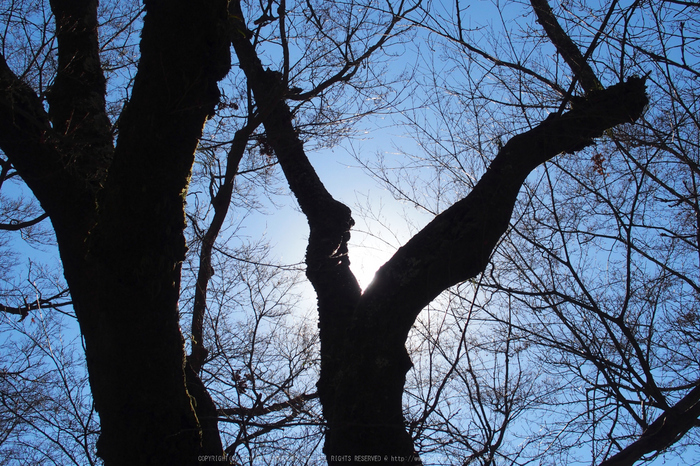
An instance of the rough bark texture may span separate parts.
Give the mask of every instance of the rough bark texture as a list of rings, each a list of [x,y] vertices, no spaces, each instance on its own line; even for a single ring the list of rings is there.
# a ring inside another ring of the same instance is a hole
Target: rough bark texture
[[[186,378],[184,346],[178,323],[179,270],[186,251],[184,236],[184,198],[195,149],[207,116],[213,112],[219,96],[217,84],[230,67],[225,1],[196,2],[182,1],[147,1],[141,45],[141,58],[130,101],[120,117],[118,142],[114,149],[104,101],[105,83],[99,62],[96,13],[97,1],[52,1],[57,24],[59,71],[48,97],[48,114],[36,94],[13,74],[3,59],[0,63],[0,145],[50,216],[57,237],[63,265],[84,339],[91,386],[102,429],[97,451],[107,465],[199,465],[199,455],[223,455],[216,425],[214,406],[193,371]]]
[[[487,172],[470,194],[440,215],[407,243],[379,271],[370,287],[362,295],[349,267],[347,244],[353,223],[349,209],[331,196],[316,175],[292,126],[292,116],[284,100],[286,91],[278,73],[263,68],[250,41],[238,1],[230,4],[232,24],[231,40],[257,102],[269,142],[274,149],[289,184],[309,222],[310,235],[306,258],[307,274],[317,293],[321,344],[321,376],[317,385],[327,427],[324,451],[330,464],[361,462],[357,455],[392,463],[421,464],[404,424],[402,399],[405,376],[411,365],[405,346],[407,335],[419,312],[442,291],[483,271],[498,240],[506,230],[518,192],[528,174],[538,166],[558,154],[582,149],[611,127],[638,119],[647,103],[644,80],[635,78],[589,96],[568,113],[552,116],[533,129],[510,140],[497,155]]]
[[[198,455],[222,455],[213,405],[192,367],[186,365],[177,307],[181,263],[184,258],[184,197],[195,148],[205,119],[213,111],[219,95],[216,84],[229,68],[228,41],[232,43],[256,100],[258,115],[290,186],[308,220],[310,232],[306,258],[307,274],[317,293],[321,347],[321,374],[318,389],[328,427],[324,450],[330,463],[364,462],[355,455],[369,455],[384,462],[420,464],[402,414],[402,398],[405,375],[411,365],[404,344],[418,313],[443,290],[482,272],[497,241],[506,230],[519,189],[531,170],[557,154],[583,149],[610,127],[639,118],[646,103],[644,80],[636,78],[582,98],[570,112],[554,116],[506,143],[472,192],[433,220],[384,265],[363,295],[350,269],[346,250],[353,221],[350,210],[327,192],[307,158],[284,99],[287,93],[279,73],[263,69],[252,45],[238,1],[231,1],[227,29],[225,0],[198,2],[147,0],[141,48],[142,54],[131,98],[120,120],[119,137],[114,149],[104,106],[104,78],[100,72],[96,25],[96,2],[52,1],[59,38],[59,73],[48,99],[49,113],[31,88],[19,81],[0,56],[0,145],[42,204],[54,225],[67,280],[84,337],[93,396],[103,424],[98,450],[106,465],[198,465]]]

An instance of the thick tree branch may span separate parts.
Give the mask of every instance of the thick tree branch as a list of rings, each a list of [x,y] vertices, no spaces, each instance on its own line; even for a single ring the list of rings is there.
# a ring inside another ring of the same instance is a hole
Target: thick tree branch
[[[519,189],[529,173],[539,165],[560,153],[572,153],[592,144],[594,138],[601,136],[608,129],[620,124],[632,122],[640,117],[648,101],[645,92],[644,78],[630,78],[629,80],[593,94],[570,111],[561,115],[552,115],[536,127],[511,139],[500,151],[485,174],[469,195],[439,215],[395,254],[378,272],[374,281],[365,292],[361,308],[364,315],[357,316],[357,321],[389,328],[399,325],[405,337],[421,309],[448,287],[475,276],[483,270],[495,245],[506,230]],[[392,311],[388,313],[374,314],[379,309]]]
[[[16,221],[13,219],[10,220],[10,223],[6,224],[0,224],[0,230],[9,231],[16,231],[35,225],[39,223],[48,217],[48,213],[44,213],[33,219],[22,221]]]
[[[84,253],[86,235],[94,224],[96,212],[95,195],[103,178],[113,150],[110,124],[105,112],[104,90],[105,84],[100,67],[97,37],[97,1],[80,2],[53,1],[52,7],[56,17],[59,64],[52,92],[48,90],[47,100],[51,106],[48,115],[44,110],[43,102],[27,84],[20,81],[9,68],[4,58],[0,57],[0,145],[17,171],[33,192],[51,219],[62,249],[64,259],[75,252],[74,258]]]
[[[19,307],[7,306],[0,303],[0,312],[17,315],[18,315],[22,318],[19,320],[23,320],[28,314],[29,310],[30,310],[28,306],[23,306]]]
[[[75,208],[75,203],[83,191],[76,180],[65,171],[64,154],[59,150],[60,138],[52,128],[48,115],[44,110],[42,102],[33,90],[10,70],[3,56],[0,54],[0,146],[20,175],[37,197],[48,214],[53,216]]]
[[[331,430],[342,436],[342,431],[334,427],[338,421],[343,422],[337,415],[339,407],[348,400],[337,394],[342,388],[338,379],[349,366],[347,348],[352,345],[347,331],[351,325],[351,317],[360,298],[361,290],[349,267],[347,243],[350,237],[350,230],[354,223],[349,208],[332,197],[320,180],[309,162],[293,124],[293,116],[283,98],[288,94],[282,74],[269,70],[264,70],[249,39],[250,35],[245,25],[239,2],[233,1],[229,3],[231,26],[231,41],[255,98],[269,142],[273,148],[290,187],[309,223],[310,231],[306,257],[307,275],[317,294],[319,315],[319,332],[321,344],[321,375],[317,386],[325,417]],[[325,453],[329,458],[339,452],[327,435]],[[361,452],[367,447],[361,446]]]
[[[670,447],[686,434],[690,429],[697,426],[700,415],[700,384],[697,384],[687,395],[653,422],[644,432],[640,438],[616,454],[601,463],[600,466],[631,466],[645,455],[658,451],[662,451]]]
[[[538,19],[538,23],[543,26],[546,33],[550,40],[555,46],[558,52],[569,66],[586,93],[592,92],[602,89],[602,86],[591,68],[577,46],[563,29],[560,25],[551,8],[546,0],[531,0],[531,4]]]
[[[250,34],[244,21],[239,1],[232,1],[229,5],[231,25],[231,41],[255,98],[269,142],[276,154],[289,185],[309,223],[310,235],[306,259],[308,276],[318,295],[320,310],[329,301],[338,302],[340,295],[345,297],[343,308],[350,310],[360,297],[360,289],[354,276],[350,270],[347,255],[347,242],[354,222],[349,208],[332,197],[318,177],[306,155],[301,141],[294,128],[292,114],[284,100],[287,90],[284,86],[281,73],[264,69],[249,38]],[[324,332],[324,313],[321,317],[321,332]],[[341,312],[336,305],[335,312]],[[341,317],[336,313],[334,318]]]
[[[231,24],[231,41],[255,98],[269,142],[273,148],[290,187],[307,219],[310,231],[306,255],[307,275],[317,294],[319,317],[319,333],[321,344],[321,378],[318,384],[319,394],[326,418],[332,421],[334,414],[335,384],[331,381],[341,369],[347,356],[344,352],[347,329],[350,325],[350,318],[360,297],[361,291],[356,279],[349,267],[347,243],[350,237],[350,230],[354,223],[349,208],[332,197],[320,180],[305,153],[303,145],[294,128],[292,115],[284,99],[286,92],[281,74],[263,68],[250,41],[238,0],[229,3]]]
[[[326,438],[326,452],[335,455],[358,448],[365,454],[399,455],[410,459],[410,464],[421,464],[413,449],[412,441],[405,429],[401,400],[406,374],[412,364],[404,347],[408,334],[420,311],[448,287],[474,277],[485,269],[492,252],[507,228],[518,193],[528,174],[538,166],[561,152],[571,153],[583,149],[610,127],[638,119],[647,103],[644,79],[632,78],[628,81],[591,95],[571,111],[561,115],[554,114],[535,128],[512,138],[500,151],[471,193],[438,216],[403,246],[378,272],[356,307],[341,353],[347,354],[342,368],[329,380],[322,379],[318,385],[329,426]]]

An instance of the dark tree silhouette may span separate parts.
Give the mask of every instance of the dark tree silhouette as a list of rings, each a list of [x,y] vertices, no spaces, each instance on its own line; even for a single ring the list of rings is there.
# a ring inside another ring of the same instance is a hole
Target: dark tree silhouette
[[[288,71],[264,69],[255,47],[256,36],[246,24],[264,25],[276,19],[273,15],[247,22],[240,1],[146,1],[139,61],[129,100],[118,119],[115,142],[105,101],[105,80],[98,52],[96,1],[55,1],[51,5],[55,18],[58,53],[57,72],[52,86],[41,96],[10,69],[4,57],[0,57],[0,147],[44,208],[55,231],[64,271],[84,341],[91,388],[101,425],[98,455],[108,464],[198,464],[204,457],[224,462],[217,424],[217,409],[198,375],[208,351],[197,342],[187,359],[179,323],[180,274],[186,251],[184,199],[197,145],[206,119],[214,114],[220,96],[217,84],[229,72],[231,44],[255,102],[255,119],[236,136],[246,140],[259,123],[310,226],[306,274],[317,292],[321,349],[321,374],[317,387],[327,427],[324,451],[330,464],[345,462],[348,456],[367,455],[389,462],[421,464],[404,421],[401,402],[410,359],[405,347],[407,335],[421,310],[447,288],[482,273],[507,226],[520,189],[530,171],[561,153],[576,153],[612,127],[637,120],[647,104],[644,78],[633,77],[605,89],[589,88],[570,110],[558,112],[504,144],[470,194],[437,216],[385,264],[364,294],[349,268],[347,244],[353,224],[350,209],[330,195],[309,162],[287,101],[318,96],[335,84],[349,81],[369,56],[382,48],[382,38],[356,57],[348,56],[342,69],[309,92],[290,87]],[[559,48],[561,29],[551,38],[584,87],[596,82],[570,44]],[[382,37],[388,37],[405,12],[394,11]],[[196,309],[192,333],[202,342],[200,311]],[[209,268],[198,277],[199,293],[206,293]],[[212,241],[203,240],[202,254],[205,262]],[[226,191],[218,201],[226,203]]]
[[[4,59],[0,59],[0,146],[50,217],[57,239],[64,271],[85,343],[92,392],[102,427],[98,450],[106,464],[196,464],[199,454],[222,454],[217,429],[206,428],[212,406],[192,374],[185,378],[183,339],[179,329],[178,301],[181,264],[185,255],[183,199],[194,154],[206,118],[213,113],[219,97],[217,83],[230,69],[225,2],[149,2],[142,32],[141,55],[129,103],[120,116],[118,139],[115,146],[105,106],[105,80],[100,63],[97,35],[97,2],[52,1],[58,47],[57,75],[47,97],[48,113],[38,95],[11,71]]]
[[[310,234],[306,257],[307,275],[318,295],[322,366],[318,388],[328,427],[325,452],[331,463],[346,461],[346,454],[402,458],[411,463],[420,463],[411,438],[405,428],[401,402],[406,373],[412,365],[404,345],[409,331],[420,311],[444,290],[483,271],[494,247],[507,228],[517,195],[528,174],[542,163],[563,152],[572,153],[585,147],[611,127],[637,120],[647,103],[643,78],[633,78],[604,90],[590,93],[588,99],[570,111],[552,116],[531,130],[512,138],[499,152],[487,171],[468,196],[439,215],[405,245],[380,269],[370,287],[363,293],[349,267],[347,244],[353,223],[349,208],[333,198],[325,188],[309,162],[293,126],[291,114],[284,101],[285,90],[277,72],[264,69],[251,44],[245,24],[239,21],[232,36],[232,43],[255,96],[261,107],[270,109],[263,121],[268,137],[292,190],[309,222]],[[237,7],[232,17],[243,18],[241,10]]]

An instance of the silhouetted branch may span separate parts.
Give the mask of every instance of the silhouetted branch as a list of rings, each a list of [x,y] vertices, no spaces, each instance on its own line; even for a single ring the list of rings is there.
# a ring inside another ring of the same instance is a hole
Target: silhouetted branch
[[[27,317],[28,313],[33,310],[50,308],[55,309],[73,304],[72,301],[55,302],[55,300],[63,297],[68,294],[68,290],[64,290],[49,298],[39,298],[33,301],[25,301],[24,306],[8,306],[0,303],[0,312],[22,316],[20,320],[22,320]]]
[[[218,414],[222,416],[237,416],[256,417],[261,416],[286,409],[291,408],[296,411],[300,409],[304,404],[307,401],[318,398],[318,393],[311,393],[309,394],[301,394],[286,401],[277,403],[267,406],[261,404],[250,408],[241,407],[233,408],[223,408],[218,410]]]
[[[700,382],[690,392],[675,405],[666,411],[650,425],[638,439],[618,453],[601,463],[600,466],[630,466],[647,454],[667,449],[679,440],[693,427],[697,427],[700,416]]]
[[[11,220],[9,224],[0,224],[0,230],[9,231],[15,231],[35,225],[39,223],[48,217],[48,213],[44,213],[36,218],[31,220],[25,221],[17,221]]]
[[[259,121],[251,121],[235,133],[227,158],[226,172],[218,192],[213,198],[211,203],[214,209],[214,215],[208,229],[202,238],[202,244],[199,257],[199,265],[194,298],[192,322],[191,328],[192,334],[192,351],[187,359],[195,374],[199,372],[208,354],[203,340],[204,316],[206,305],[207,290],[213,271],[211,263],[212,251],[229,209],[234,185],[234,178],[238,172],[238,167],[243,156],[250,136],[255,129],[259,125]]]
[[[577,46],[563,29],[554,15],[551,8],[546,0],[531,0],[531,4],[537,16],[539,25],[542,25],[546,33],[550,40],[555,46],[558,52],[573,71],[574,75],[580,82],[585,92],[587,93],[602,89],[601,85],[595,74],[589,65]]]

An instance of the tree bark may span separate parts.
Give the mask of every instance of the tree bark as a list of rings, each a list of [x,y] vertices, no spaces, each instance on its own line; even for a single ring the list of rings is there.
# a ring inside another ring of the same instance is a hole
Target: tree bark
[[[608,128],[638,119],[647,103],[643,79],[634,78],[592,95],[568,113],[552,116],[533,129],[511,139],[498,154],[485,174],[470,194],[440,215],[407,243],[381,268],[369,288],[362,295],[349,267],[347,244],[353,224],[349,209],[330,195],[317,176],[292,125],[292,115],[285,102],[286,91],[279,73],[263,69],[252,45],[238,2],[231,2],[232,43],[256,100],[267,135],[292,190],[309,222],[310,234],[306,257],[307,275],[317,293],[321,347],[321,376],[317,385],[327,427],[324,450],[330,465],[369,459],[392,463],[421,464],[410,436],[404,426],[402,399],[405,376],[412,364],[404,346],[407,336],[419,312],[442,291],[483,271],[496,244],[507,228],[518,193],[528,174],[538,166],[561,152],[573,153],[589,145]]]
[[[184,199],[194,153],[205,119],[213,112],[219,95],[216,83],[229,70],[229,40],[233,45],[257,102],[258,115],[290,186],[308,220],[310,233],[306,257],[307,275],[317,292],[321,346],[321,376],[317,386],[327,425],[325,452],[331,464],[377,459],[383,462],[420,464],[410,434],[405,430],[402,408],[403,386],[411,363],[405,348],[406,337],[421,310],[443,290],[482,272],[500,237],[505,233],[520,188],[531,170],[560,153],[581,150],[614,125],[637,120],[647,102],[643,79],[635,78],[579,99],[572,111],[551,117],[505,144],[472,192],[436,218],[408,242],[379,271],[364,295],[349,268],[347,245],[353,223],[350,209],[330,196],[309,162],[285,101],[288,91],[280,74],[263,68],[252,45],[238,1],[231,1],[226,28],[226,1],[148,0],[146,4],[140,62],[130,101],[119,120],[119,138],[115,149],[104,107],[104,79],[100,70],[97,38],[96,1],[74,2],[53,1],[59,45],[59,70],[46,113],[38,96],[15,76],[0,56],[0,146],[38,198],[54,225],[67,280],[84,338],[91,386],[103,431],[97,448],[106,464],[198,464],[200,455],[222,455],[213,404],[192,367],[187,367],[178,314],[180,270],[186,251],[184,236]]]
[[[49,215],[55,230],[66,277],[84,340],[92,391],[102,430],[97,451],[107,465],[195,465],[201,455],[224,455],[216,426],[216,410],[193,371],[185,375],[185,351],[179,327],[178,301],[181,264],[186,250],[184,235],[184,200],[194,153],[205,121],[214,110],[219,97],[217,83],[230,68],[229,44],[226,35],[226,1],[218,0],[206,2],[149,0],[146,5],[139,66],[130,101],[121,115],[116,149],[112,143],[111,128],[104,107],[104,85],[98,54],[96,1],[76,2],[53,1],[59,48],[59,71],[48,97],[48,114],[36,94],[13,74],[3,59],[0,63],[0,145]]]
[[[644,79],[632,78],[628,82],[619,84],[594,95],[588,103],[561,116],[553,115],[538,126],[511,139],[499,152],[471,193],[438,216],[410,240],[380,269],[354,309],[350,327],[343,329],[347,337],[340,342],[345,347],[337,352],[344,355],[342,368],[333,379],[335,398],[330,404],[334,407],[335,425],[329,427],[327,446],[331,443],[334,454],[342,456],[347,452],[408,458],[410,463],[418,463],[418,459],[411,459],[408,435],[404,432],[401,399],[406,373],[412,364],[404,347],[407,336],[420,311],[448,287],[474,277],[483,271],[496,244],[507,228],[518,193],[528,174],[541,164],[560,153],[573,153],[589,145],[608,128],[638,119],[647,103]]]

